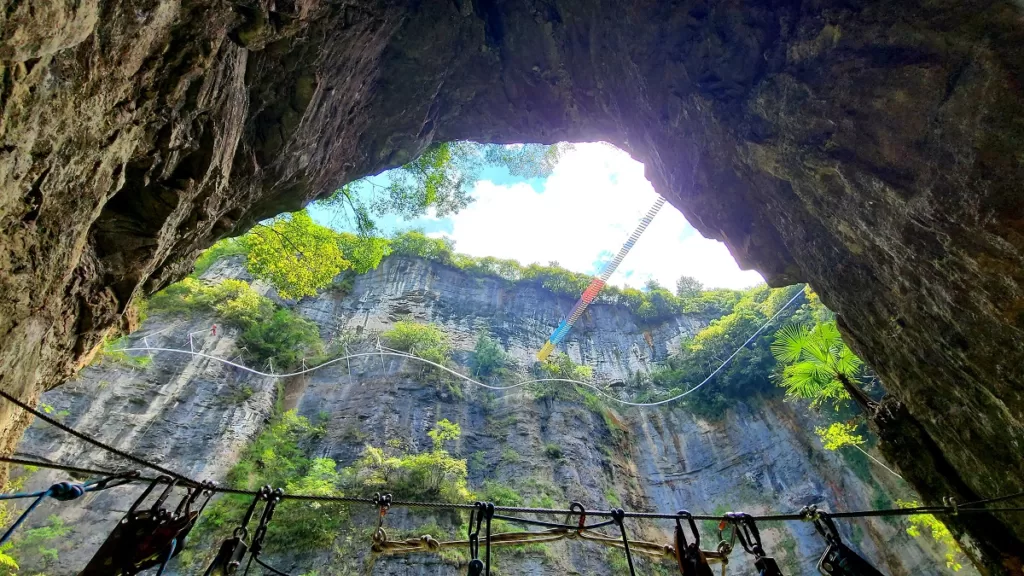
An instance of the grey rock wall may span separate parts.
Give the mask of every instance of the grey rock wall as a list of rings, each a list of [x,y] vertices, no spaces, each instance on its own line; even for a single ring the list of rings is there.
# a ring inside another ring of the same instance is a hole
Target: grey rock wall
[[[526,388],[494,393],[466,384],[460,395],[424,382],[419,362],[372,354],[281,381],[252,375],[210,359],[159,351],[145,369],[106,363],[86,368],[75,382],[43,397],[67,424],[192,477],[222,480],[248,441],[255,437],[272,413],[277,384],[282,384],[284,406],[325,425],[326,433],[308,448],[312,455],[334,458],[341,466],[354,462],[365,445],[399,437],[421,451],[430,448],[426,432],[442,417],[460,423],[464,434],[450,451],[468,460],[471,487],[479,488],[487,478],[515,486],[528,498],[552,494],[559,506],[578,500],[592,507],[620,506],[646,511],[792,511],[810,503],[836,510],[872,507],[876,496],[896,494],[899,485],[880,468],[873,468],[868,482],[855,475],[838,455],[823,452],[811,429],[818,421],[802,407],[771,396],[737,404],[719,421],[702,420],[681,408],[639,409],[613,406],[606,415],[594,413],[579,401],[536,400]],[[344,340],[353,352],[374,350],[377,334],[402,317],[439,323],[452,338],[463,365],[481,327],[492,331],[518,363],[523,379],[537,349],[573,302],[539,288],[476,277],[426,261],[390,257],[377,270],[357,278],[350,294],[325,293],[293,304],[295,310],[318,324],[324,340]],[[574,360],[595,366],[596,381],[613,384],[652,367],[702,324],[686,317],[655,326],[642,326],[623,308],[596,304],[571,335],[567,347]],[[122,487],[66,505],[46,504],[26,528],[42,524],[50,513],[59,514],[71,528],[52,564],[30,554],[20,559],[25,569],[72,575],[83,566],[140,490]],[[922,541],[909,538],[900,524],[867,518],[841,524],[843,535],[888,574],[944,574],[939,556]],[[184,318],[155,314],[128,340],[131,345],[189,349],[224,358],[238,357],[235,332],[207,317]],[[500,574],[615,574],[609,552],[590,544],[568,541],[550,545],[545,552],[502,553],[494,562]],[[375,521],[373,510],[353,510],[351,531],[339,535],[339,545],[352,554],[339,560],[329,549],[317,554],[274,557],[273,564],[292,573],[353,574],[366,565],[369,541],[360,540]],[[113,469],[118,461],[37,422],[19,446],[19,453],[53,461]],[[823,544],[809,524],[790,523],[762,526],[766,546],[792,574],[810,573]],[[377,575],[453,575],[466,569],[427,554],[376,560],[370,573]],[[396,510],[388,516],[389,528],[413,530],[430,522],[448,526],[459,521],[449,514]],[[633,522],[628,527],[635,536],[669,544],[672,525]],[[248,278],[236,258],[215,263],[204,279]],[[210,543],[198,543],[192,565],[171,564],[173,573],[201,573]],[[65,476],[41,470],[29,476],[28,488],[41,488]],[[752,574],[749,558],[735,552],[728,574]],[[561,458],[545,454],[548,443],[561,448]],[[649,562],[639,561],[642,575],[655,569]]]

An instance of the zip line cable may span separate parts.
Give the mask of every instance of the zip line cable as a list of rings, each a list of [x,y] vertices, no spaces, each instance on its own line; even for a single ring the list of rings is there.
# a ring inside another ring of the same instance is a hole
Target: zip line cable
[[[623,405],[637,407],[652,407],[674,402],[698,390],[707,384],[720,372],[747,346],[771,324],[802,295],[804,291],[800,290],[772,316],[700,383],[685,391],[669,398],[653,402],[634,402],[620,399],[607,393],[601,388],[591,383],[572,379],[558,378],[548,378],[529,380],[506,386],[494,386],[476,380],[440,364],[411,354],[380,346],[377,351],[351,354],[331,359],[316,366],[285,374],[266,373],[226,359],[192,350],[160,347],[133,347],[116,349],[119,352],[165,352],[186,354],[207,359],[225,364],[262,377],[277,379],[289,378],[310,373],[335,363],[359,357],[384,356],[398,357],[415,360],[428,364],[470,383],[489,390],[502,391],[510,390],[534,383],[567,383],[582,386],[613,402]]]
[[[991,508],[957,506],[921,506],[910,508],[867,510],[827,513],[834,518],[848,518],[890,516],[907,516],[917,514],[938,514],[1024,512],[1023,507]],[[614,516],[612,510],[582,510],[529,507],[495,506],[494,510],[501,512],[555,516],[583,515],[610,518]],[[0,456],[0,462],[105,476],[116,476],[120,473],[17,458]],[[298,494],[282,494],[280,498],[290,500],[376,505],[378,499],[367,497],[331,496]],[[456,510],[475,510],[475,504],[468,504],[393,500],[391,505],[395,507]],[[807,519],[807,512],[786,514],[765,514],[748,516],[755,521],[798,521]],[[678,518],[678,514],[624,511],[624,518],[669,520]],[[214,486],[206,488],[213,492],[256,497],[260,492]],[[173,475],[186,487],[198,487],[202,484],[177,473]],[[722,520],[722,515],[692,514],[695,520]],[[1024,492],[988,499],[994,502],[1024,497]],[[159,482],[161,479],[135,475],[131,480],[143,482]],[[132,456],[133,461],[158,470],[156,465],[139,458]],[[94,439],[93,444],[110,451],[115,450]],[[1,390],[0,395],[7,396]]]
[[[0,396],[24,410],[31,413],[38,418],[51,425],[81,440],[132,462],[159,472],[178,480],[192,483],[198,486],[199,484],[185,476],[116,448],[74,429],[27,405],[4,390],[0,389]]]
[[[944,514],[992,512],[1024,512],[1024,508],[977,508],[960,505],[955,508],[948,506],[922,506],[910,508],[882,509],[827,513],[834,518],[847,518],[885,516],[901,516],[919,514]],[[74,467],[58,464],[7,457],[0,457],[0,461],[19,465],[87,473],[99,476],[115,476],[119,473],[102,470]],[[282,499],[289,500],[346,503],[376,505],[375,498],[292,494],[280,495]],[[495,505],[495,511],[515,513],[558,516],[579,515],[580,510],[549,508],[502,506]],[[392,500],[392,507],[470,510],[476,508],[473,504]],[[750,515],[751,519],[758,521],[790,521],[805,520],[806,513]],[[640,519],[676,519],[678,514],[625,511],[625,517]],[[249,496],[256,496],[259,492],[226,488],[217,486],[210,488],[213,492]],[[612,517],[612,512],[603,510],[585,510],[581,513],[587,516]],[[720,520],[722,515],[693,514],[695,520]],[[152,482],[158,479],[139,475],[132,479],[141,482]],[[1024,497],[1024,493],[1000,497],[1001,500]],[[184,484],[190,485],[194,482],[188,479]]]

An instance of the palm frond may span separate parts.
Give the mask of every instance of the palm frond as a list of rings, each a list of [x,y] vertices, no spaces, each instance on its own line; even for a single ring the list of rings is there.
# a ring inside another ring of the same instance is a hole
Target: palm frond
[[[808,341],[809,332],[805,326],[794,324],[788,324],[776,332],[775,338],[770,347],[772,354],[780,363],[789,364],[800,361]]]
[[[822,372],[818,366],[807,362],[802,362],[788,366],[784,369],[781,383],[787,390],[787,395],[805,398],[815,398],[832,378],[826,374],[823,378]]]
[[[835,365],[837,371],[851,378],[857,377],[860,372],[863,362],[860,358],[855,355],[849,348],[844,345],[838,352]]]

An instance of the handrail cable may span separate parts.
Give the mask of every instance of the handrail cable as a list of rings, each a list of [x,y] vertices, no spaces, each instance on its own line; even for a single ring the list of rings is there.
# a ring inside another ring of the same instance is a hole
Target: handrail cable
[[[608,393],[600,387],[588,382],[564,378],[548,378],[529,380],[506,386],[494,386],[476,380],[440,364],[415,355],[380,346],[377,351],[352,354],[331,359],[316,366],[289,373],[279,374],[263,372],[226,359],[200,352],[189,350],[159,347],[133,347],[116,349],[119,352],[166,352],[186,354],[219,362],[251,373],[263,377],[278,379],[289,378],[306,374],[323,368],[331,364],[354,358],[377,356],[390,356],[416,360],[438,368],[472,384],[491,390],[505,391],[536,383],[567,383],[586,387],[604,398],[622,405],[637,407],[653,407],[676,401],[700,389],[708,383],[731,362],[734,358],[804,293],[799,291],[700,383],[687,390],[669,398],[653,402],[634,402],[620,399]]]

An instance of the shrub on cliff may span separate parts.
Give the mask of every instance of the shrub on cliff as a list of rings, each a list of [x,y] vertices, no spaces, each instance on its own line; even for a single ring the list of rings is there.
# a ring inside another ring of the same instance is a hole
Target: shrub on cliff
[[[213,285],[208,285],[193,278],[187,278],[157,293],[150,301],[149,307],[151,311],[190,316],[200,313],[213,314],[224,322],[243,330],[238,342],[246,351],[249,358],[262,364],[272,360],[276,369],[283,370],[299,364],[302,358],[317,354],[322,347],[317,325],[284,308],[279,307],[267,298],[255,292],[249,284],[239,280],[229,279]]]
[[[473,371],[473,375],[477,377],[486,377],[505,366],[507,360],[505,352],[498,341],[493,338],[486,332],[480,332],[475,346],[472,359]]]
[[[228,483],[234,489],[257,490],[264,485],[283,488],[286,493],[299,493],[326,496],[342,496],[341,476],[334,461],[328,458],[310,458],[302,447],[304,443],[323,434],[323,430],[292,411],[276,416],[267,428],[245,449],[239,461],[228,473]],[[348,520],[347,507],[338,503],[285,500],[278,507],[271,530],[273,535],[266,540],[267,552],[315,550],[330,546],[341,528]],[[194,546],[195,550],[211,557],[216,550],[213,542],[230,534],[242,517],[251,499],[245,496],[226,494],[210,504],[192,535],[192,539],[212,543],[207,546]],[[208,562],[207,557],[193,559]]]
[[[444,366],[450,358],[451,346],[447,334],[434,324],[422,324],[410,321],[399,321],[390,329],[381,334],[387,346],[425,359]]]
[[[398,499],[427,500],[439,499],[443,501],[463,503],[473,499],[467,483],[468,472],[466,460],[453,457],[445,446],[461,437],[461,427],[443,418],[428,434],[432,441],[432,451],[415,453],[404,450],[402,441],[390,441],[380,448],[367,444],[361,457],[353,466],[346,469],[344,473],[350,484],[366,491],[376,490],[390,492]]]
[[[794,288],[772,289],[763,284],[741,292],[738,301],[731,302],[733,291],[717,291],[703,292],[701,297],[709,307],[730,307],[729,313],[714,320],[692,337],[681,343],[679,352],[651,372],[649,387],[639,393],[637,400],[654,401],[676,395],[700,383],[730,355],[739,349],[732,361],[716,375],[713,383],[687,397],[684,401],[688,409],[704,417],[718,417],[737,399],[744,399],[759,394],[772,394],[776,390],[769,377],[776,364],[769,348],[774,330],[764,330],[753,342],[740,349],[747,339],[783,306],[794,294]]]

